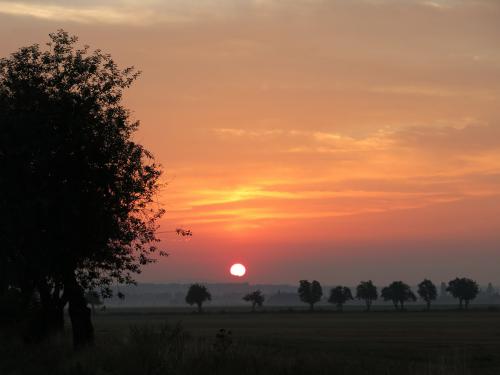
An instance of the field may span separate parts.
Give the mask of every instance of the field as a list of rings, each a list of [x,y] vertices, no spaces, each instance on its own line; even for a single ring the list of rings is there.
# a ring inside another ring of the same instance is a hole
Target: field
[[[12,356],[6,359],[0,373],[15,374],[36,373],[33,363],[51,368],[51,373],[76,374],[304,374],[500,374],[500,312],[483,309],[464,311],[437,310],[429,312],[417,311],[397,312],[387,311],[347,311],[343,313],[320,311],[313,313],[302,311],[273,310],[265,312],[249,313],[241,309],[212,309],[203,314],[196,314],[185,310],[165,309],[121,309],[116,308],[95,314],[96,347],[75,355],[67,348],[70,344],[66,338],[48,344],[42,349],[28,355],[29,365],[14,368]],[[220,329],[231,330],[231,334],[216,335]],[[19,352],[19,346],[13,345],[7,352]]]

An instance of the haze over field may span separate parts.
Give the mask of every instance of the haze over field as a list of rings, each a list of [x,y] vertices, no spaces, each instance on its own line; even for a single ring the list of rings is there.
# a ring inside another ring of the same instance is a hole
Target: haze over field
[[[500,234],[498,218],[500,211],[500,27],[500,2],[493,0],[352,0],[129,1],[0,1],[1,57],[30,42],[46,42],[48,33],[61,28],[79,36],[82,42],[111,53],[121,66],[135,65],[144,72],[129,92],[125,102],[142,124],[138,137],[164,167],[166,187],[158,200],[168,211],[161,223],[163,245],[172,255],[145,269],[141,281],[233,280],[227,270],[233,262],[242,262],[249,269],[243,281],[254,283],[295,283],[302,278],[315,278],[329,284],[354,284],[369,277],[380,284],[402,278],[413,284],[426,277],[446,281],[458,275],[467,275],[481,282],[499,282]],[[177,227],[190,228],[195,235],[186,242],[171,233]]]

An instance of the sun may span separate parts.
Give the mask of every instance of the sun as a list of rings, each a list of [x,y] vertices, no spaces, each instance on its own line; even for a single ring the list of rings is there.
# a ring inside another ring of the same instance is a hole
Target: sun
[[[231,275],[238,277],[240,277],[244,276],[246,272],[246,267],[242,264],[238,263],[231,265],[230,271]]]

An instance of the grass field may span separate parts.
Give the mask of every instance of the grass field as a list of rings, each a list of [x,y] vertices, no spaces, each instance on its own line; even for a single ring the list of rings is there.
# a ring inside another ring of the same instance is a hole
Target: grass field
[[[250,314],[241,309],[212,309],[201,315],[178,309],[113,309],[96,313],[95,320],[97,346],[82,353],[74,354],[67,348],[70,344],[67,337],[49,345],[35,353],[29,353],[30,363],[42,362],[56,373],[67,374],[246,374],[500,374],[500,312],[487,310],[455,311],[438,310],[429,312],[415,311],[400,312],[376,311],[369,313],[354,311],[339,313],[328,311],[309,313],[302,311],[270,311]],[[31,364],[20,371],[12,365],[0,369],[0,374],[30,373]],[[232,331],[231,336],[215,337],[221,328]],[[170,328],[182,325],[182,330],[162,329],[166,322]],[[55,359],[46,363],[47,358]]]

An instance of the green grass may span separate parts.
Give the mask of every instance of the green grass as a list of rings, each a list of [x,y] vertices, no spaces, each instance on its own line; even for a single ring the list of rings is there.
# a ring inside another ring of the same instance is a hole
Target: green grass
[[[484,310],[459,311],[403,312],[377,311],[370,313],[351,311],[343,313],[325,312],[308,313],[301,311],[286,312],[277,310],[253,314],[239,308],[221,310],[215,308],[202,315],[178,309],[113,309],[95,314],[96,347],[77,354],[72,353],[68,337],[63,337],[37,348],[28,354],[29,349],[20,343],[11,343],[9,348],[0,349],[0,374],[44,374],[43,369],[50,368],[52,374],[197,374],[441,374],[500,374],[500,312]],[[220,328],[232,330],[232,339],[226,341],[215,338]],[[173,328],[179,323],[183,329],[178,331]],[[30,360],[21,361],[22,354]],[[165,329],[165,322],[171,329]]]

